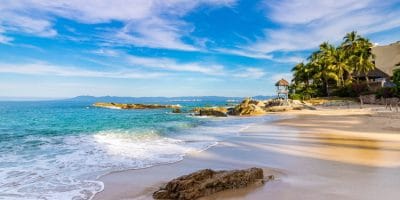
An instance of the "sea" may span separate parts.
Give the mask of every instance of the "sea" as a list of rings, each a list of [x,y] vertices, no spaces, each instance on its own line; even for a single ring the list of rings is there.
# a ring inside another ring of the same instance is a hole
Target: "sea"
[[[188,153],[203,151],[231,137],[240,135],[240,131],[252,124],[270,120],[269,116],[259,117],[231,117],[223,118],[194,116],[188,113],[176,114],[169,109],[125,110],[93,107],[90,102],[68,101],[30,101],[26,102],[0,102],[0,199],[14,200],[64,200],[84,200],[91,199],[98,192],[103,191],[104,185],[98,178],[109,173],[117,171],[142,168],[181,161]],[[175,101],[170,104],[180,104],[184,112],[200,106],[224,106],[228,102],[204,102],[200,101],[190,102],[186,101],[180,102]]]

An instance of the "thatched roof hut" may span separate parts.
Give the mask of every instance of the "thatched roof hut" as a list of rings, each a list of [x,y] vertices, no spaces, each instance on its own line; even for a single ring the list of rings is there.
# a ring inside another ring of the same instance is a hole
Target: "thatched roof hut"
[[[383,77],[381,78],[389,77],[393,76],[393,71],[396,67],[397,64],[400,63],[400,42],[396,42],[388,45],[382,46],[376,46],[372,48],[372,52],[375,56],[374,60],[376,69],[367,74],[369,75],[367,76],[378,77]]]
[[[289,82],[282,78],[282,79],[278,81],[275,85],[276,86],[289,86]]]

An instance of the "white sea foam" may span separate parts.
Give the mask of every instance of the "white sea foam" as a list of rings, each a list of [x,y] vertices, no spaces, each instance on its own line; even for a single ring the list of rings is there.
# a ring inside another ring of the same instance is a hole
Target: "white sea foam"
[[[184,155],[192,151],[197,151],[208,147],[212,143],[208,142],[186,143],[181,140],[163,137],[151,131],[145,134],[138,134],[122,130],[111,130],[99,132],[93,135],[68,136],[48,138],[39,138],[31,137],[23,142],[37,141],[39,140],[44,143],[40,146],[41,155],[29,155],[29,152],[18,154],[6,154],[0,155],[1,162],[0,179],[0,199],[89,199],[97,192],[103,189],[102,183],[96,180],[98,176],[113,171],[127,169],[148,167],[156,164],[176,162],[182,159]]]
[[[248,125],[253,120],[238,120],[234,118],[221,120],[216,118],[209,126],[200,126],[192,129],[184,134],[162,136],[154,130],[115,130],[107,130],[98,132],[94,134],[86,134],[51,137],[27,137],[20,143],[29,143],[36,142],[41,144],[31,150],[21,146],[16,153],[0,154],[0,199],[55,199],[59,200],[68,199],[80,200],[93,198],[94,194],[104,189],[103,182],[97,181],[98,177],[109,172],[127,169],[142,168],[159,164],[175,162],[181,160],[185,154],[195,151],[201,151],[215,144],[223,138],[238,135],[238,131]]]

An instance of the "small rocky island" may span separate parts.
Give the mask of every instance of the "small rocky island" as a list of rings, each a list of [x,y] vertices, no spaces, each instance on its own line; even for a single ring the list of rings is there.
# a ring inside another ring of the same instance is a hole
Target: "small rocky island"
[[[93,106],[98,107],[114,109],[160,109],[169,108],[174,109],[178,109],[182,106],[176,105],[171,105],[153,104],[132,104],[116,103],[110,102],[112,103],[101,102],[97,102],[99,103],[94,103]]]

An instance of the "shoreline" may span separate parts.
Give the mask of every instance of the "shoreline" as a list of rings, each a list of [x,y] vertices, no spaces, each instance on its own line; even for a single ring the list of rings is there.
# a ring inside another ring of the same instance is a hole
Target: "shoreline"
[[[385,116],[378,116],[370,109],[344,109],[338,110],[329,109],[314,111],[296,111],[278,114],[291,119],[283,119],[273,122],[254,124],[244,130],[238,135],[221,142],[201,152],[189,154],[180,161],[173,163],[145,168],[113,172],[98,179],[104,183],[104,190],[94,196],[93,200],[120,199],[151,199],[152,193],[162,184],[179,176],[193,172],[200,169],[209,168],[217,170],[230,169],[242,169],[252,167],[260,167],[264,169],[264,176],[274,175],[277,179],[262,186],[223,192],[201,199],[262,199],[266,197],[273,199],[296,199],[300,196],[309,199],[335,199],[339,198],[352,199],[375,199],[380,195],[391,198],[400,195],[395,189],[400,183],[400,175],[394,173],[393,169],[400,169],[400,135],[394,133],[399,130],[396,126],[372,127],[365,127],[370,132],[362,133],[354,129],[360,129],[359,121],[371,120],[370,118],[380,118],[385,121]],[[377,185],[379,190],[371,188],[372,180],[362,176],[371,173],[378,177],[393,177],[386,180],[382,178],[382,186]],[[325,127],[310,127],[316,120],[320,120],[318,125]],[[345,177],[335,177],[331,175],[345,173]],[[394,118],[391,123],[400,121],[400,119]],[[343,130],[337,128],[343,124]],[[332,128],[330,122],[337,126]],[[373,174],[377,170],[382,173]],[[355,192],[347,188],[354,188]],[[368,126],[374,126],[371,122]],[[309,194],[303,192],[308,190]]]

